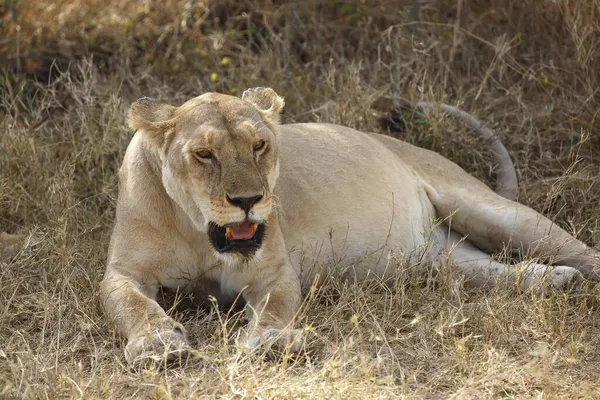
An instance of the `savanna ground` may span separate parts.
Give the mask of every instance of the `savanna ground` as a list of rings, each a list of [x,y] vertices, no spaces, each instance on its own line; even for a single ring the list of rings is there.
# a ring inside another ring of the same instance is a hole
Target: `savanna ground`
[[[379,1],[237,1],[5,0],[0,7],[0,232],[27,235],[25,247],[9,249],[0,258],[0,398],[393,398],[471,399],[494,398],[600,398],[600,290],[592,284],[577,293],[526,294],[513,287],[482,293],[463,290],[449,271],[436,284],[410,271],[399,273],[395,288],[328,281],[309,298],[296,323],[309,329],[309,342],[297,358],[249,358],[225,343],[236,316],[209,309],[171,308],[187,326],[196,357],[181,368],[129,370],[123,356],[124,342],[105,321],[97,299],[97,289],[103,273],[117,193],[117,170],[132,133],[126,127],[125,115],[131,101],[146,95],[176,104],[209,90],[239,95],[246,87],[271,86],[287,100],[284,122],[327,121],[387,134],[391,125],[379,122],[401,101],[434,100],[456,105],[484,120],[501,137],[515,161],[520,181],[519,200],[548,216],[591,246],[600,246],[600,0]],[[458,124],[407,116],[406,130],[392,135],[442,153],[493,187],[494,175],[487,146]]]

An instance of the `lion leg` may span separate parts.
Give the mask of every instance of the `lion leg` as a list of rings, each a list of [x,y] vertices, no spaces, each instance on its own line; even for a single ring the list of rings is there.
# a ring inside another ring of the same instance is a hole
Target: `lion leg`
[[[539,213],[528,207],[500,196],[492,192],[478,188],[467,188],[444,186],[442,191],[427,185],[426,190],[440,218],[448,219],[451,229],[465,236],[479,247],[488,250],[500,250],[506,246],[513,252],[524,251],[527,255],[547,259],[553,264],[559,264],[575,268],[588,278],[596,280],[600,279],[600,253],[581,242]]]
[[[100,296],[104,310],[109,319],[113,321],[119,331],[126,337],[128,341],[125,351],[125,357],[130,365],[140,362],[155,361],[159,362],[180,359],[187,354],[188,347],[184,327],[169,317],[155,299],[158,290],[158,286],[144,284],[130,276],[121,273],[109,267],[107,274],[101,283]]]
[[[458,233],[451,232],[446,248],[446,252],[440,255],[438,261],[444,263],[450,262],[465,279],[465,284],[469,287],[474,287],[484,289],[490,289],[499,284],[518,285],[526,291],[542,287],[546,285],[556,289],[568,289],[581,280],[581,273],[574,268],[567,266],[551,266],[530,262],[522,262],[516,265],[505,264],[495,260],[488,254],[480,250],[467,240],[462,238]]]
[[[246,350],[252,350],[261,346],[274,347],[281,349],[286,348],[293,352],[299,351],[303,343],[301,330],[295,329],[290,325],[300,305],[301,299],[300,281],[290,263],[283,262],[280,267],[276,268],[277,272],[262,274],[264,279],[254,280],[243,293],[247,304],[247,313],[250,321],[240,342]]]
[[[279,226],[274,221],[270,226],[270,240],[264,248],[264,259],[255,261],[256,265],[251,266],[255,272],[251,276],[244,279],[246,285],[242,292],[243,296],[247,303],[246,307],[249,323],[240,341],[245,350],[252,350],[264,345],[268,347],[273,346],[280,349],[285,348],[293,352],[299,351],[303,343],[301,331],[290,326],[300,306],[302,297],[301,292],[300,278],[288,259],[284,241]]]
[[[246,309],[249,323],[240,339],[240,343],[245,350],[253,350],[260,347],[273,348],[281,350],[286,349],[293,352],[299,351],[303,343],[302,332],[298,329],[294,329],[291,325],[302,300],[302,296],[300,288],[300,277],[289,261],[282,233],[276,221],[273,217],[270,221],[268,234],[270,239],[265,245],[263,252],[263,257],[253,261],[250,266],[253,272],[250,276],[242,272],[244,287],[241,292],[246,302]],[[232,276],[232,280],[236,280],[236,276]]]

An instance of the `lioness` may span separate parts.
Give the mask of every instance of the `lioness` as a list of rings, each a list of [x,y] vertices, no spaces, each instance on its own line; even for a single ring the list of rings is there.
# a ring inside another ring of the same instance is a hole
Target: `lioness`
[[[390,255],[417,265],[454,265],[473,285],[492,286],[499,282],[522,282],[526,289],[544,282],[562,288],[581,275],[597,280],[600,255],[535,211],[499,195],[441,155],[383,135],[362,133],[347,127],[318,123],[277,125],[285,101],[270,88],[248,89],[241,98],[209,92],[176,107],[143,98],[132,104],[129,116],[130,127],[137,131],[127,149],[120,173],[120,184],[115,223],[109,248],[108,263],[100,294],[107,315],[128,339],[125,352],[128,362],[154,356],[177,357],[188,350],[184,327],[168,316],[154,299],[160,287],[190,290],[200,285],[221,301],[226,301],[241,293],[246,302],[250,321],[240,343],[251,349],[273,340],[282,331],[297,349],[299,335],[288,326],[300,304],[302,291],[333,264],[347,266],[346,275],[360,281],[370,274],[384,280],[392,274]],[[534,256],[551,257],[554,267],[536,263],[507,265],[494,260],[487,252],[505,247]]]

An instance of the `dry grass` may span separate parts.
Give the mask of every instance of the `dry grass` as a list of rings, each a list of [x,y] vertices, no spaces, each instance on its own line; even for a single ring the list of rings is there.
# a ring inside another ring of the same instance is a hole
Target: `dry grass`
[[[0,231],[27,234],[27,245],[15,257],[0,259],[0,398],[169,398],[173,397],[276,398],[534,398],[555,399],[600,397],[600,340],[598,288],[590,287],[579,294],[526,295],[509,288],[485,294],[471,293],[456,286],[450,276],[434,285],[409,271],[400,273],[393,291],[380,285],[343,285],[333,279],[311,296],[297,323],[311,328],[307,350],[294,359],[249,359],[223,343],[234,318],[211,309],[177,308],[190,333],[198,357],[180,369],[131,371],[124,364],[122,339],[106,324],[97,302],[117,193],[117,169],[131,135],[125,126],[125,112],[131,101],[146,94],[174,103],[210,90],[236,94],[250,86],[272,86],[287,99],[284,122],[316,120],[339,123],[365,130],[380,130],[376,120],[400,100],[440,100],[459,106],[487,121],[502,138],[516,162],[521,183],[520,200],[549,216],[592,246],[600,247],[600,68],[600,1],[491,0],[487,1],[431,0],[422,5],[418,22],[412,1],[285,2],[265,0],[195,2],[179,0],[119,1],[74,0],[23,2],[9,0],[0,7]],[[494,180],[485,146],[455,125],[415,120],[401,138],[439,151],[491,185]]]

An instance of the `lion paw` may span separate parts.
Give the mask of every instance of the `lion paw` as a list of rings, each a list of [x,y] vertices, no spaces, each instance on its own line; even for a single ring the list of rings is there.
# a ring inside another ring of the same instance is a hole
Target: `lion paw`
[[[532,290],[539,288],[545,284],[555,289],[562,290],[576,289],[582,284],[583,280],[582,274],[574,268],[566,266],[549,266],[541,264],[532,263],[527,266],[524,272],[525,276],[524,284],[526,290]]]
[[[300,329],[288,330],[290,329],[283,329],[269,328],[258,331],[244,332],[240,338],[239,343],[245,352],[251,352],[260,349],[291,352],[292,353],[296,353],[300,351],[304,344],[304,338],[303,331]]]
[[[552,284],[554,288],[561,289],[568,289],[579,288],[584,281],[583,275],[579,271],[572,267],[566,266],[554,266],[550,272]]]
[[[170,329],[158,329],[136,338],[129,341],[125,349],[125,356],[129,365],[138,365],[161,364],[185,360],[189,355],[189,346],[183,329],[180,325]]]

